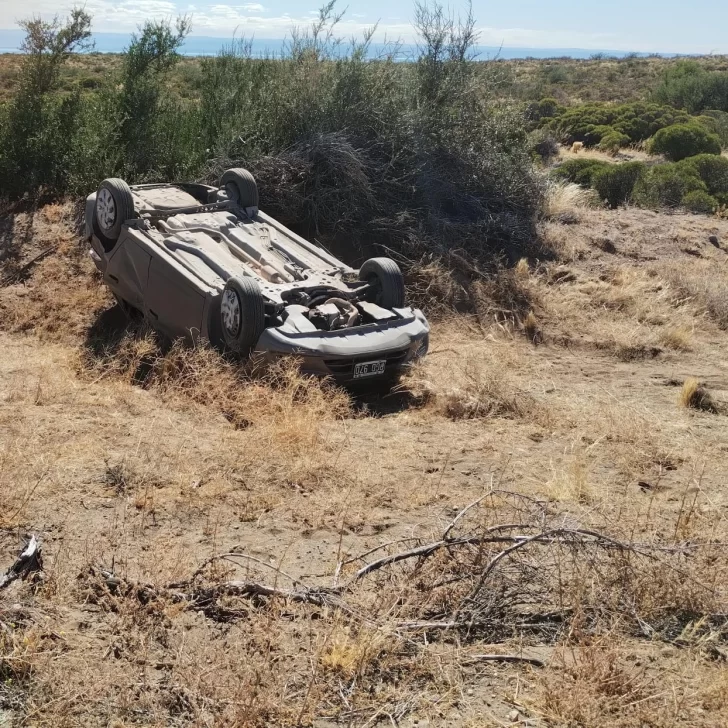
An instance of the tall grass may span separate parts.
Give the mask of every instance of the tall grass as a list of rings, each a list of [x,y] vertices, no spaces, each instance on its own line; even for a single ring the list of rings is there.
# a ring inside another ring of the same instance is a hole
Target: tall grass
[[[64,23],[35,21],[25,24],[28,35],[21,88],[0,114],[0,195],[18,196],[43,190],[54,195],[87,195],[104,177],[121,176],[131,182],[192,178],[213,181],[226,166],[248,166],[258,177],[263,207],[289,224],[328,243],[352,260],[373,246],[387,247],[405,261],[419,259],[423,253],[442,259],[457,249],[484,261],[506,252],[517,260],[534,240],[533,223],[541,192],[526,152],[522,118],[515,105],[499,100],[473,62],[472,51],[477,38],[472,14],[460,21],[436,3],[416,5],[415,26],[421,40],[416,57],[408,62],[396,62],[397,45],[375,60],[369,59],[373,29],[347,45],[336,35],[339,19],[334,0],[322,8],[312,27],[295,29],[281,57],[253,58],[245,39],[229,45],[218,56],[201,61],[198,100],[183,99],[169,91],[166,79],[190,26],[188,21],[146,23],[132,39],[119,70],[102,87],[70,95],[59,89],[57,69],[88,41],[91,18],[78,9]],[[36,69],[49,67],[49,81],[39,86]]]

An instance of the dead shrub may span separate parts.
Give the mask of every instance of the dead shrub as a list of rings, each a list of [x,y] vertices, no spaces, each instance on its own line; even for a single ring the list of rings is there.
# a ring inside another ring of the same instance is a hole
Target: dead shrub
[[[680,405],[685,408],[700,410],[713,413],[717,412],[716,404],[708,391],[696,378],[691,377],[685,380],[681,389],[678,400]]]
[[[714,320],[721,329],[728,329],[728,278],[722,268],[711,261],[703,260],[691,260],[678,263],[667,263],[660,267],[659,272],[668,281],[672,288],[672,299],[675,304],[681,305],[687,302],[691,304]]]
[[[428,410],[436,412],[453,420],[493,417],[512,417],[537,416],[539,408],[531,396],[517,387],[507,372],[496,352],[473,349],[469,351],[462,351],[446,372],[435,372],[430,364],[426,362],[415,368],[405,376],[403,383],[416,397],[425,403]]]
[[[579,222],[585,209],[592,205],[594,197],[593,193],[574,183],[549,181],[546,186],[542,204],[541,213],[545,219],[565,224],[573,224]]]

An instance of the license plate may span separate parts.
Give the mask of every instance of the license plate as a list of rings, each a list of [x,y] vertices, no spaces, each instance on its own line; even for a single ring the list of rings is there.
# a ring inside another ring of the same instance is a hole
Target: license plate
[[[355,379],[373,376],[383,374],[385,370],[386,360],[376,360],[378,361],[363,362],[355,364],[353,378]]]

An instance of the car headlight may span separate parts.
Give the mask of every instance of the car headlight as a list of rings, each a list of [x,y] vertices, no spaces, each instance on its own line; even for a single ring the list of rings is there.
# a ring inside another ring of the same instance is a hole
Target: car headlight
[[[429,348],[429,335],[425,335],[420,341],[415,344],[417,347],[414,354],[413,358],[420,358],[424,357],[427,353]]]

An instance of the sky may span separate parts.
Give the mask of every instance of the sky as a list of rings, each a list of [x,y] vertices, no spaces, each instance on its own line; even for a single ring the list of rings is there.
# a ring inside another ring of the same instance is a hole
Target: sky
[[[479,44],[485,46],[594,49],[670,53],[728,53],[728,2],[721,0],[615,0],[597,3],[580,0],[472,0],[479,33]],[[145,19],[163,19],[186,13],[192,18],[192,35],[230,38],[234,35],[267,39],[283,39],[294,25],[308,25],[317,13],[317,0],[257,0],[223,3],[219,0],[80,0],[92,17],[94,32],[132,33]],[[364,29],[378,23],[379,32],[375,40],[398,39],[408,44],[416,39],[411,24],[414,13],[413,0],[339,0],[339,8],[347,10],[338,30],[341,36],[359,35]],[[33,15],[50,18],[69,9],[72,4],[57,0],[0,0],[0,29],[14,29],[18,20]],[[442,3],[457,12],[466,8],[456,0]]]

